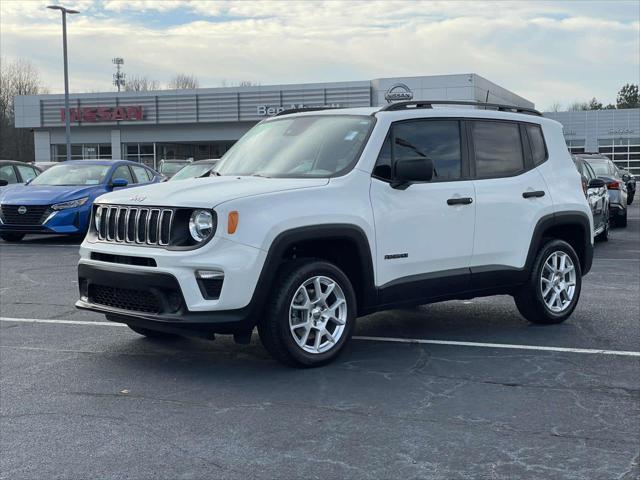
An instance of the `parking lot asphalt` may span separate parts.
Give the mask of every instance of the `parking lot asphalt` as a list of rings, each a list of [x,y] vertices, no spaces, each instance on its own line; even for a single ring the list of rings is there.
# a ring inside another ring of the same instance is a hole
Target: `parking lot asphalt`
[[[507,296],[442,303],[413,309],[380,313],[359,319],[355,338],[338,361],[324,368],[309,370],[288,369],[270,359],[255,335],[250,345],[242,346],[221,335],[215,342],[194,339],[157,342],[142,338],[124,326],[104,322],[103,316],[75,310],[77,244],[66,239],[29,237],[19,245],[0,244],[0,479],[104,478],[157,479],[208,478],[374,478],[437,478],[635,479],[640,477],[640,242],[640,209],[637,203],[630,207],[628,229],[613,229],[610,242],[597,244],[593,269],[584,280],[580,302],[571,319],[559,326],[528,325]],[[397,343],[397,339],[442,341],[446,343]],[[49,323],[14,321],[9,319],[53,320]]]

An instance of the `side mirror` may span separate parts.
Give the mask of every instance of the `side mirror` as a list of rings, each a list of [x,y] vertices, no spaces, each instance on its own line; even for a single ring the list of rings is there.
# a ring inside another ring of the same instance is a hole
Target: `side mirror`
[[[605,181],[599,178],[594,178],[589,182],[588,187],[589,188],[601,188],[605,187],[606,183]]]
[[[622,175],[622,179],[624,182],[628,182],[630,179],[630,175],[628,174],[624,174]]]
[[[0,187],[6,186],[10,183],[5,179],[0,179]]]
[[[123,188],[127,186],[128,185],[128,181],[126,179],[122,178],[114,178],[109,186],[113,189],[118,188]]]
[[[398,160],[395,164],[394,180],[391,184],[392,188],[404,190],[411,184],[417,182],[430,182],[433,176],[434,168],[432,160],[426,157],[417,157],[413,158]]]

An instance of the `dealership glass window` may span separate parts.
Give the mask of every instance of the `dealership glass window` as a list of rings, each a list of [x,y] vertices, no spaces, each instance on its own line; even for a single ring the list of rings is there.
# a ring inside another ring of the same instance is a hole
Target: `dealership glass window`
[[[585,153],[585,140],[578,140],[572,139],[574,140],[566,140],[566,143],[570,153]]]
[[[640,175],[640,169],[636,161],[640,156],[640,138],[612,138],[608,139],[598,139],[598,151],[611,158],[618,167],[629,171],[635,175]]]
[[[122,151],[125,152],[125,159],[128,160],[144,164],[154,169],[155,167],[154,143],[143,144],[133,143],[131,144],[122,144]]]
[[[96,159],[111,159],[111,144],[71,144],[71,160]],[[51,155],[52,161],[66,161],[66,144],[53,144],[51,147]]]

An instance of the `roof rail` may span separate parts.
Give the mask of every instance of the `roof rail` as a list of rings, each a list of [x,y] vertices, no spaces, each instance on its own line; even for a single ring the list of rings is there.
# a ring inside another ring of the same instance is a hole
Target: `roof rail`
[[[509,105],[482,102],[446,100],[437,100],[433,101],[425,100],[419,100],[415,101],[403,101],[389,104],[382,107],[377,111],[395,111],[410,108],[433,108],[433,105],[462,105],[480,107],[485,107],[485,109],[494,109],[500,111],[528,114],[539,116],[543,116],[542,113],[532,108]]]
[[[316,107],[308,107],[294,108],[283,110],[272,116],[278,116],[290,114],[304,112],[318,111],[334,109],[340,108],[341,107],[323,106]]]

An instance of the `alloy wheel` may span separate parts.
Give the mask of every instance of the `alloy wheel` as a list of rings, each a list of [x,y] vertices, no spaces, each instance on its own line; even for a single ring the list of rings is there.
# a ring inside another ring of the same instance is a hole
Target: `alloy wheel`
[[[325,353],[337,345],[344,333],[347,320],[347,306],[345,294],[337,282],[327,276],[315,276],[303,282],[296,291],[291,302],[289,312],[289,323],[290,331],[297,345],[306,352],[313,354]]]
[[[543,299],[548,309],[555,313],[560,313],[567,309],[574,297],[576,286],[576,272],[574,264],[570,256],[566,253],[562,251],[555,251],[549,255],[545,261],[541,272],[540,285]]]

